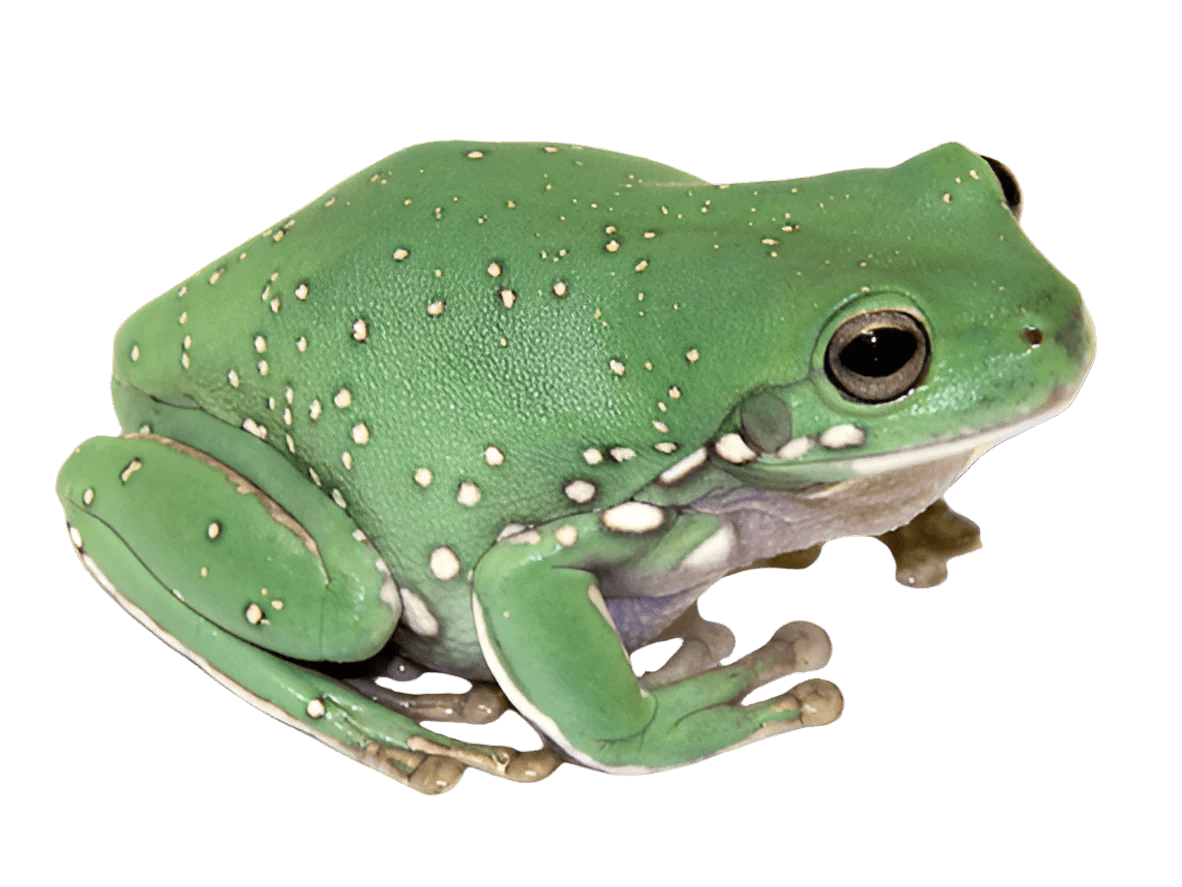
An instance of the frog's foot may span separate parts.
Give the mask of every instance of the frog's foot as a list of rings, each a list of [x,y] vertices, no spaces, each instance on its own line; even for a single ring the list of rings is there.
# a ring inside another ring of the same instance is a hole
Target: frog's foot
[[[947,578],[947,561],[953,557],[968,553],[981,548],[980,529],[975,523],[954,511],[940,498],[906,525],[876,537],[888,547],[896,561],[896,579],[900,584],[923,588],[939,585]]]
[[[742,660],[652,692],[654,704],[651,718],[641,731],[629,737],[598,743],[594,757],[580,761],[610,772],[623,773],[648,772],[695,761],[766,738],[802,728],[828,725],[841,716],[843,697],[836,685],[824,679],[810,679],[769,700],[746,704],[741,701],[751,692],[781,675],[798,670],[786,661],[782,642],[774,641]]]
[[[349,678],[343,682],[370,699],[417,722],[428,721],[474,724],[485,724],[493,722],[511,707],[506,697],[494,684],[475,683],[467,692],[455,694],[414,694],[398,692],[383,686],[371,678]]]
[[[682,644],[664,665],[639,677],[641,688],[651,690],[703,672],[715,666],[733,651],[735,642],[734,635],[726,626],[704,620],[700,615],[695,602],[652,642],[682,639]]]

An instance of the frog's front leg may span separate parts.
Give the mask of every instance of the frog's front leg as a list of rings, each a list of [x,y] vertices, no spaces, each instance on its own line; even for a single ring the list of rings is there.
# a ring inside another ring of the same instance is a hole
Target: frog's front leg
[[[253,465],[267,481],[268,493],[219,460],[174,440],[147,434],[92,439],[80,447],[63,468],[57,483],[74,544],[83,562],[105,589],[144,625],[244,699],[277,718],[420,791],[435,793],[453,786],[467,764],[516,779],[540,779],[547,764],[505,749],[466,745],[438,735],[358,693],[317,668],[315,663],[361,661],[377,653],[390,637],[402,611],[398,589],[375,550],[348,516],[267,445],[207,418],[196,420],[241,464]]]
[[[828,681],[808,681],[773,699],[745,706],[740,703],[754,689],[785,674],[824,664],[815,637],[799,635],[796,623],[783,629],[764,647],[736,662],[645,691],[637,680],[597,582],[597,576],[623,566],[662,562],[674,551],[684,560],[720,526],[713,516],[680,514],[644,503],[628,502],[599,514],[580,515],[517,534],[498,543],[479,561],[474,578],[473,606],[480,643],[489,666],[514,706],[573,760],[609,772],[644,772],[679,766],[758,739],[796,728],[831,723],[841,712],[841,694]]]

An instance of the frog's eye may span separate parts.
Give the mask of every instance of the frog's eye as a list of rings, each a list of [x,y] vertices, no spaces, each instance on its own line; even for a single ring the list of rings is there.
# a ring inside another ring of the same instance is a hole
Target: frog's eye
[[[921,381],[929,363],[930,347],[927,333],[920,321],[911,314],[896,310],[881,310],[859,314],[845,321],[834,333],[826,349],[825,367],[828,378],[847,399],[863,403],[882,403],[895,400],[911,392]]]
[[[988,163],[999,183],[1007,206],[1016,220],[1020,218],[1022,206],[1022,198],[1020,189],[1015,177],[1009,169],[1003,163],[984,155],[980,156]]]

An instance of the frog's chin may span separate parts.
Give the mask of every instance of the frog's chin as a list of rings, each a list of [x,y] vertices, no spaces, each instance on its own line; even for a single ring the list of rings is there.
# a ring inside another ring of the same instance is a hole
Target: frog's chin
[[[956,437],[889,453],[852,458],[846,463],[855,476],[860,477],[871,476],[963,455],[965,459],[961,474],[987,451],[998,444],[1027,430],[1053,417],[1068,407],[1079,389],[1075,388],[1056,388],[1042,406],[1021,419],[983,430],[966,433]]]

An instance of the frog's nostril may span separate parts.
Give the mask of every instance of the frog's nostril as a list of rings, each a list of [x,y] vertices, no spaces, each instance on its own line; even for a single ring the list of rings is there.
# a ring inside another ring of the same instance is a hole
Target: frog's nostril
[[[1016,220],[1020,218],[1022,206],[1022,198],[1021,191],[1016,178],[1006,165],[988,156],[981,155],[991,169],[997,179],[1002,191],[1007,206]]]
[[[1023,330],[1021,335],[1023,340],[1032,347],[1037,347],[1043,342],[1043,333],[1039,328],[1028,327]]]

